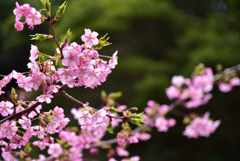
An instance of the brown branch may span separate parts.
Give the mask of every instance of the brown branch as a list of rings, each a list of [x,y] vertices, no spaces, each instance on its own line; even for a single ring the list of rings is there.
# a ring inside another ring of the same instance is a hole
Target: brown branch
[[[240,64],[237,65],[226,69],[225,70],[214,75],[214,79],[215,81],[219,79],[219,77],[221,77],[223,75],[228,75],[236,71],[240,71]]]
[[[36,103],[29,107],[24,110],[17,113],[15,113],[1,120],[0,123],[1,124],[6,121],[8,120],[9,121],[16,119],[20,117],[25,114],[35,110],[35,108],[39,105],[43,103],[39,102],[36,102]],[[61,94],[62,91],[68,87],[67,85],[62,85],[60,89],[59,89],[57,93],[51,93],[52,96],[55,96]]]
[[[62,52],[62,48],[61,48],[57,39],[56,34],[54,28],[54,23],[53,23],[49,21],[48,22],[51,28],[53,35],[53,39],[55,42],[61,54],[61,58],[59,59],[63,59],[64,57]]]
[[[100,110],[93,107],[86,105],[84,103],[70,95],[64,91],[63,91],[59,94],[61,94],[67,98],[68,99],[76,103],[82,107],[86,106],[91,108],[97,111]],[[113,118],[121,119],[125,119],[127,117],[121,116],[115,116],[107,115],[108,117]]]
[[[62,95],[66,97],[68,99],[76,103],[82,107],[84,107],[84,103],[78,100],[70,95],[64,91],[62,91],[61,94]]]
[[[143,125],[136,128],[132,131],[132,134],[135,134],[139,132],[148,126],[152,123],[153,123],[156,118],[165,115],[163,114],[157,114],[151,118],[150,119],[147,123],[143,124]],[[116,138],[108,140],[104,141],[99,142],[101,143],[96,143],[91,145],[90,148],[97,147],[101,147],[105,145],[112,144],[113,144],[117,143],[118,139]],[[175,101],[169,105],[169,109],[168,112],[170,111],[180,104],[180,102],[181,101],[177,100]]]

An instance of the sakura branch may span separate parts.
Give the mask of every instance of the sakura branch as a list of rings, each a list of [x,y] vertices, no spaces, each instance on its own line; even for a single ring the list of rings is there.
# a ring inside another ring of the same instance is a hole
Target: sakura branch
[[[45,10],[39,11],[27,4],[20,5],[16,1],[16,7],[13,12],[16,17],[14,26],[17,31],[22,31],[27,23],[29,30],[33,30],[35,25],[39,25],[45,22],[49,24],[53,34],[38,34],[32,35],[32,40],[40,40],[53,39],[57,46],[56,53],[44,53],[40,52],[37,46],[31,44],[31,48],[28,66],[29,72],[21,73],[14,70],[8,75],[4,76],[0,83],[0,95],[5,93],[2,89],[14,78],[18,87],[28,92],[41,90],[41,95],[37,96],[35,100],[29,101],[19,99],[15,89],[12,89],[11,96],[12,103],[8,100],[0,102],[0,114],[5,118],[0,121],[0,142],[3,158],[8,161],[13,160],[19,157],[26,160],[32,160],[29,156],[32,144],[42,150],[47,149],[49,157],[40,154],[38,161],[47,160],[66,160],[77,161],[83,158],[83,150],[88,149],[90,153],[94,154],[98,153],[98,148],[105,147],[108,151],[107,156],[110,161],[115,161],[116,153],[124,161],[139,161],[141,157],[137,156],[129,157],[129,152],[125,149],[131,144],[136,144],[141,140],[145,141],[150,139],[149,128],[156,127],[159,132],[167,132],[169,128],[174,126],[177,121],[173,118],[169,118],[167,114],[171,112],[184,117],[183,121],[188,124],[182,134],[189,138],[208,137],[213,133],[220,124],[220,120],[214,121],[209,119],[210,113],[208,112],[202,115],[183,114],[176,110],[176,107],[194,109],[206,105],[212,96],[211,92],[215,82],[219,87],[220,91],[225,92],[231,91],[234,86],[240,86],[240,80],[234,72],[240,70],[240,64],[214,75],[211,68],[206,68],[201,64],[195,68],[191,78],[185,78],[182,76],[173,76],[171,83],[173,84],[165,90],[168,97],[173,102],[169,105],[159,104],[152,100],[148,101],[144,112],[138,112],[138,107],[127,107],[116,102],[116,99],[121,96],[120,92],[107,94],[102,92],[101,97],[103,102],[99,109],[90,107],[88,103],[84,103],[65,92],[65,88],[73,88],[82,86],[93,89],[106,81],[108,74],[110,74],[117,64],[117,50],[111,57],[98,54],[98,50],[111,44],[107,40],[106,35],[100,38],[98,33],[89,29],[85,29],[83,35],[78,38],[84,43],[70,42],[71,31],[69,29],[63,42],[58,42],[54,27],[64,14],[68,2],[65,2],[60,6],[53,20],[51,13],[51,3],[47,0],[41,0]],[[50,104],[53,98],[59,94],[74,102],[81,107],[71,109],[71,113],[78,122],[79,127],[66,127],[70,120],[65,116],[63,108],[57,106],[46,111],[41,111],[44,103]],[[102,141],[102,137],[108,132],[114,135],[113,139]],[[57,133],[59,134],[59,139],[51,137]],[[114,131],[117,126],[121,126],[120,131]],[[35,141],[31,143],[29,140],[34,137]],[[139,127],[132,129],[132,124]],[[40,12],[47,11],[45,16]],[[25,18],[24,22],[20,21]],[[25,147],[23,151],[21,147]],[[13,157],[12,153],[16,153]],[[38,122],[33,124],[34,121]]]

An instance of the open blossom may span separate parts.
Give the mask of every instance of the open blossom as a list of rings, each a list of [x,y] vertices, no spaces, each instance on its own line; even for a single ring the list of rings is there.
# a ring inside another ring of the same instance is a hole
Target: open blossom
[[[172,118],[168,119],[168,120],[164,117],[158,117],[155,122],[155,127],[157,127],[159,132],[167,132],[168,130],[168,128],[172,127],[176,124],[176,120]]]
[[[77,50],[73,49],[71,50],[64,50],[63,53],[64,59],[62,60],[62,64],[65,66],[73,67],[77,66],[77,64],[79,60],[79,52]]]
[[[92,124],[92,115],[87,111],[82,111],[84,112],[80,112],[78,116],[79,117],[78,121],[80,125],[91,124]]]
[[[38,47],[34,45],[31,45],[30,55],[29,59],[32,63],[33,62],[38,58],[39,50],[38,52]]]
[[[93,122],[97,123],[101,123],[106,115],[108,113],[103,109],[102,109],[98,111],[94,114],[93,118]]]
[[[170,86],[170,87],[166,89],[166,93],[170,100],[174,99],[179,97],[180,93],[179,89],[178,88],[174,86]]]
[[[53,119],[55,120],[59,120],[63,119],[65,115],[64,114],[64,110],[63,109],[58,107],[59,106],[56,106],[53,111],[52,114],[53,112]]]
[[[11,138],[13,135],[14,134],[17,132],[18,126],[17,128],[16,123],[17,122],[13,121],[10,123],[7,121],[3,123],[2,126],[2,132],[3,136],[8,137],[6,138]]]
[[[235,78],[232,78],[229,82],[230,85],[235,86],[239,86],[240,84],[240,79],[237,77],[233,77]]]
[[[180,76],[173,76],[171,82],[171,83],[177,87],[181,87],[184,83],[185,82],[185,78],[183,76],[179,75]]]
[[[63,151],[63,150],[60,144],[59,143],[55,143],[50,145],[48,150],[48,154],[54,157],[55,158],[59,156]]]
[[[14,25],[14,26],[17,30],[18,31],[22,31],[24,28],[24,23],[20,22],[21,21],[16,21]]]
[[[91,48],[92,48],[93,45],[97,45],[98,43],[98,38],[97,40],[98,33],[94,31],[92,33],[90,29],[85,29],[85,35],[82,35],[81,38],[84,43],[85,43],[86,47]]]
[[[123,159],[120,161],[139,161],[140,159],[140,157],[138,156],[134,156],[128,159]]]
[[[13,104],[10,102],[8,101],[4,102],[6,101],[1,101],[0,104],[0,112],[2,116],[6,116],[13,113],[13,108],[12,110]]]
[[[116,151],[119,156],[129,156],[129,152],[121,147],[117,146]]]
[[[187,136],[189,138],[198,138],[199,136],[208,137],[209,137],[210,134],[213,133],[220,124],[222,122],[219,120],[215,121],[209,120],[209,117],[210,113],[208,112],[206,112],[202,118],[198,117],[197,117],[192,121],[190,125],[186,126],[185,131],[184,130],[183,135]]]
[[[31,120],[25,116],[22,116],[22,119],[19,119],[19,125],[20,123],[23,129],[27,129],[27,128],[31,127]]]
[[[231,91],[232,90],[232,86],[229,84],[221,82],[219,82],[218,86],[220,91],[226,93]]]
[[[117,57],[118,51],[116,51],[110,59],[109,61],[109,65],[108,65],[111,69],[115,68],[115,66],[119,63],[117,61]]]
[[[51,104],[51,98],[53,98],[53,96],[49,94],[43,94],[45,95],[41,95],[36,98],[38,101],[42,103],[43,102],[45,102],[49,104],[50,102]]]
[[[35,8],[31,8],[31,9],[27,15],[26,16],[26,20],[25,20],[28,26],[29,25],[36,25],[40,22],[41,14],[38,10],[37,12]]]

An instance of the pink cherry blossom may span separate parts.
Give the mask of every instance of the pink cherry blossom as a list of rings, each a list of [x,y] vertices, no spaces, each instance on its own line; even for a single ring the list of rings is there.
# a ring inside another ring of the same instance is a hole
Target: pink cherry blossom
[[[179,75],[180,76],[173,76],[171,82],[171,83],[177,87],[181,87],[184,83],[185,82],[185,78],[183,76]]]
[[[98,38],[97,40],[98,33],[94,31],[92,33],[90,29],[85,29],[85,35],[82,35],[81,38],[84,43],[85,43],[86,47],[91,48],[92,48],[93,45],[97,45],[98,43]]]
[[[7,121],[3,123],[2,126],[2,133],[5,137],[10,138],[17,132],[18,128],[16,125],[16,123],[17,122],[13,121],[11,123]]]
[[[22,119],[19,119],[19,125],[20,123],[23,129],[27,129],[27,128],[31,127],[31,120],[25,116],[22,116]]]
[[[49,103],[47,104],[51,103],[51,98],[53,98],[53,96],[49,94],[44,94],[42,95],[41,95],[36,98],[39,102],[43,103],[44,102]]]
[[[8,101],[4,102],[6,101],[1,101],[0,104],[0,112],[2,116],[6,116],[13,113],[13,111],[12,107],[15,106],[10,102]]]
[[[134,156],[128,159],[123,159],[120,161],[139,161],[140,159],[140,157],[138,156]]]
[[[79,60],[79,52],[77,50],[73,49],[74,50],[64,50],[63,52],[64,60],[63,58],[62,63],[64,66],[75,67],[76,67]]]
[[[198,138],[199,136],[208,137],[209,137],[211,133],[213,133],[220,124],[222,122],[219,120],[215,121],[209,120],[209,116],[211,114],[208,112],[206,112],[202,118],[198,117],[197,117],[192,121],[190,125],[186,126],[185,131],[184,130],[183,135],[187,136],[189,138]]]
[[[150,139],[151,137],[151,135],[147,133],[136,133],[135,135],[138,139],[142,141],[146,141]]]
[[[63,151],[63,150],[60,144],[58,143],[53,143],[55,144],[50,144],[48,151],[48,154],[54,157],[55,158],[59,157],[59,156]]]
[[[118,156],[122,156],[120,157],[125,156],[129,156],[129,152],[121,147],[117,146],[116,149],[116,153],[117,151]]]
[[[101,123],[106,115],[107,113],[104,109],[100,109],[102,110],[98,110],[94,115],[93,118],[93,122],[96,123]]]
[[[34,45],[31,45],[30,55],[29,59],[32,63],[33,62],[38,58],[39,50],[38,52],[38,47]]]
[[[16,21],[14,25],[14,26],[17,30],[18,31],[22,31],[24,28],[24,23],[20,22],[21,21]]]
[[[232,78],[229,82],[230,85],[235,86],[239,86],[240,84],[240,79],[237,77],[233,77],[235,78]]]
[[[20,7],[20,11],[23,16],[26,16],[30,13],[31,7],[29,4],[24,4]]]
[[[55,120],[59,120],[63,119],[65,115],[64,114],[64,110],[61,108],[57,106],[56,106],[53,111],[52,114],[53,112],[53,119]]]
[[[221,82],[219,82],[218,86],[220,91],[226,93],[231,91],[232,90],[232,86],[229,84]]]
[[[174,86],[170,86],[170,87],[166,89],[166,93],[169,99],[171,100],[179,97],[180,93],[179,89],[178,88]]]
[[[117,60],[117,56],[118,52],[117,50],[110,59],[109,61],[109,65],[108,66],[112,69],[114,69],[117,64],[118,64]]]
[[[21,11],[21,7],[18,2],[14,3],[16,4],[16,7],[13,11],[14,15],[16,15],[16,16],[15,20],[18,21],[21,19],[22,15]]]
[[[137,143],[139,142],[137,137],[135,135],[131,135],[128,139],[128,140],[130,144]]]
[[[1,154],[5,161],[16,161],[16,159],[12,156],[10,152],[5,152],[4,148],[1,148],[2,152]]]
[[[92,116],[88,111],[84,111],[79,113],[79,117],[78,121],[80,125],[91,124],[92,124]]]
[[[26,16],[26,20],[25,20],[28,26],[29,25],[38,25],[40,21],[41,15],[41,14],[38,10],[37,12],[35,8],[31,8],[31,9],[27,15]]]

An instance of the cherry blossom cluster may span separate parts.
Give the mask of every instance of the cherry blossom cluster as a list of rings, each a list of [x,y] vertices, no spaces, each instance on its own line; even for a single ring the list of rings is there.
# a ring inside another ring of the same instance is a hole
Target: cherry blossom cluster
[[[85,41],[85,46],[90,47],[92,48],[83,48],[84,45],[82,46],[76,43],[75,42],[70,44],[69,46],[65,46],[63,49],[63,55],[64,57],[62,61],[62,64],[68,68],[59,68],[56,72],[55,76],[58,77],[62,84],[68,84],[69,87],[72,88],[75,86],[83,86],[93,88],[100,84],[106,80],[107,75],[111,73],[111,69],[115,68],[115,67],[117,63],[117,52],[115,52],[108,62],[103,60],[104,59],[100,59],[97,51],[93,49],[91,45],[99,43],[97,38],[92,36],[93,35],[88,35],[91,30],[87,29],[85,29],[85,35],[82,36],[82,40]],[[86,37],[88,37],[87,41]],[[95,33],[97,32],[92,32]]]
[[[34,8],[32,7],[28,4],[24,4],[20,6],[18,2],[16,2],[16,7],[13,12],[16,17],[15,20],[16,21],[14,25],[14,26],[17,30],[18,31],[22,31],[24,28],[24,24],[27,23],[25,24],[29,25],[29,30],[33,30],[34,29],[34,25],[38,25],[41,21],[41,17],[42,17],[41,13]],[[20,21],[24,15],[25,19],[25,21],[26,22],[21,22]]]
[[[147,103],[148,107],[145,108],[145,111],[147,115],[145,119],[146,119],[146,123],[150,118],[151,117],[155,115],[159,115],[159,117],[157,117],[152,125],[152,127],[156,127],[157,128],[159,132],[167,132],[169,128],[174,126],[176,124],[176,120],[172,118],[166,118],[165,116],[168,112],[170,110],[168,105],[162,104],[164,105],[160,105],[155,102],[156,101],[150,100]]]
[[[216,128],[220,125],[221,121],[219,120],[215,121],[209,120],[209,116],[210,114],[211,113],[207,112],[202,116],[204,117],[199,117],[193,118],[195,119],[191,121],[190,125],[187,125],[184,132],[183,131],[183,135],[187,136],[189,138],[198,138],[200,136],[205,137],[209,137],[211,133],[215,132]]]
[[[230,79],[228,83],[221,81],[218,82],[218,86],[220,91],[225,93],[230,92],[233,88],[235,86],[240,86],[240,79],[238,77],[234,77]]]
[[[26,146],[30,139],[34,136],[40,140],[34,141],[32,144],[35,146],[37,146],[42,150],[49,146],[51,150],[52,144],[54,144],[54,139],[49,135],[51,134],[58,133],[67,125],[70,120],[69,119],[65,117],[63,109],[57,106],[56,106],[52,112],[45,113],[38,115],[36,114],[41,111],[39,110],[42,108],[40,104],[36,109],[36,112],[32,111],[32,112],[28,114],[28,116],[24,115],[16,121],[6,121],[1,125],[0,132],[1,142],[1,146],[3,146],[6,148],[3,148],[2,157],[6,160],[11,160],[12,157],[10,153],[13,149],[21,148],[22,146]],[[32,125],[32,120],[35,120],[33,119],[38,119],[40,123],[38,124],[40,125]],[[23,107],[19,107],[17,111],[18,112],[23,110],[25,109]],[[35,103],[33,102],[32,102],[28,105],[30,106]],[[39,117],[34,117],[37,116]]]
[[[171,80],[172,84],[169,88],[166,89],[166,93],[170,100],[174,99],[185,100],[186,100],[185,107],[190,109],[193,108],[200,107],[198,106],[204,105],[212,98],[212,94],[208,93],[213,89],[214,80],[214,76],[211,68],[205,68],[204,71],[200,71],[202,72],[197,75],[193,75],[192,79],[186,78],[180,75],[181,76],[173,76],[172,81]]]

